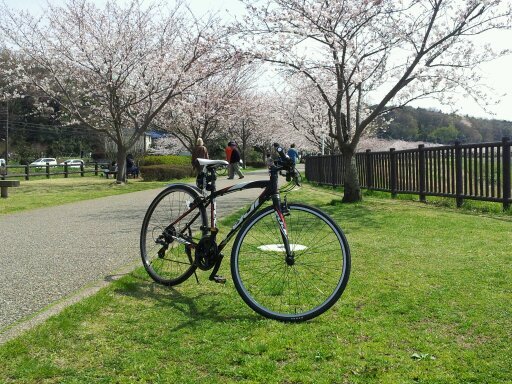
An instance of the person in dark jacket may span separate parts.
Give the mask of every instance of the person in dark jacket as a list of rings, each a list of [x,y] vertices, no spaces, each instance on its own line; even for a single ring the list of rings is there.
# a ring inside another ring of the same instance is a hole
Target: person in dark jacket
[[[135,161],[133,156],[132,154],[128,154],[126,158],[126,171],[127,175],[130,174],[132,174],[134,178],[138,178],[139,174],[139,168],[135,165]]]
[[[240,152],[238,148],[238,147],[234,141],[231,146],[232,150],[230,158],[230,164],[232,167],[232,174],[227,178],[231,179],[234,178],[234,173],[236,173],[240,179],[244,178],[244,176],[240,170],[240,159],[241,161]]]
[[[196,160],[199,158],[208,159],[208,151],[206,147],[204,145],[202,138],[198,138],[196,143],[196,147],[194,149],[192,153],[192,157],[191,162],[195,172],[197,174],[199,173],[201,168],[198,161]]]

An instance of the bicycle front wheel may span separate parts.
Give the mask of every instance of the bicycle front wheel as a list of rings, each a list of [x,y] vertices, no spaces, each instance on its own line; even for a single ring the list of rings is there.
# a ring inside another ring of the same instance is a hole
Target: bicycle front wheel
[[[293,258],[287,260],[279,223],[271,206],[258,213],[242,228],[233,245],[231,259],[231,273],[236,288],[243,300],[256,312],[266,317],[282,321],[300,322],[313,318],[328,310],[339,298],[347,285],[350,271],[350,253],[347,241],[342,231],[330,217],[318,209],[300,204],[289,204],[289,212],[286,216],[286,226]]]
[[[207,225],[207,218],[204,206],[193,204],[199,196],[198,192],[188,185],[174,185],[167,188],[158,195],[151,204],[145,216],[141,230],[140,247],[143,264],[149,275],[158,283],[170,286],[179,284],[191,276],[195,270],[193,249],[189,244],[198,242],[202,235],[202,231]]]

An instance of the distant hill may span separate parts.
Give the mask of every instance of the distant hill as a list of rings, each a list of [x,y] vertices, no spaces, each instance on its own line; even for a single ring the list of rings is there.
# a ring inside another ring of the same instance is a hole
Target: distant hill
[[[451,144],[457,141],[464,143],[492,142],[499,141],[504,137],[512,138],[512,122],[508,121],[478,118],[453,114],[446,114],[439,111],[421,108],[406,107],[389,112],[380,123],[376,134],[377,138],[386,139],[412,141],[422,141],[441,144]]]
[[[423,144],[426,148],[427,147],[439,146],[443,144],[438,144],[421,141],[408,141],[397,139],[385,139],[373,137],[363,137],[360,141],[357,148],[357,152],[363,152],[369,149],[373,152],[378,152],[389,151],[392,147],[396,150],[417,149],[419,144]]]

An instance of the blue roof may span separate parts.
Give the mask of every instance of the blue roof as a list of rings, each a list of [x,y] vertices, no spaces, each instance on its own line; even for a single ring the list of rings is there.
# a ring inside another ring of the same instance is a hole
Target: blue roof
[[[144,134],[148,136],[149,136],[153,139],[158,139],[164,136],[164,134],[156,132],[157,131],[149,131]]]

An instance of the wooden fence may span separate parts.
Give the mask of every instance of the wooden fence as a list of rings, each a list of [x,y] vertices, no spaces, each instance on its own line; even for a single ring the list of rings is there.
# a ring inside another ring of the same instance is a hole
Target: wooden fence
[[[103,168],[108,166],[108,164],[98,163],[91,163],[87,165],[82,164],[80,167],[64,165],[48,165],[44,166],[18,165],[8,165],[5,167],[0,167],[0,179],[3,180],[17,178],[23,178],[26,180],[30,180],[30,178],[39,177],[45,177],[49,179],[52,176],[62,176],[67,179],[69,175],[78,174],[83,177],[87,174],[97,175],[99,174],[103,174]]]
[[[474,144],[456,144],[452,146],[428,147],[421,145],[414,149],[397,151],[393,148],[386,152],[374,152],[368,151],[354,155],[361,187],[371,190],[388,191],[394,196],[398,194],[417,194],[423,202],[427,196],[439,196],[455,198],[459,208],[465,199],[499,202],[503,204],[504,209],[509,209],[511,202],[511,141],[505,137],[501,142]],[[323,184],[338,186],[343,186],[343,164],[341,154],[331,156],[311,156],[306,158],[306,176],[308,180]]]

